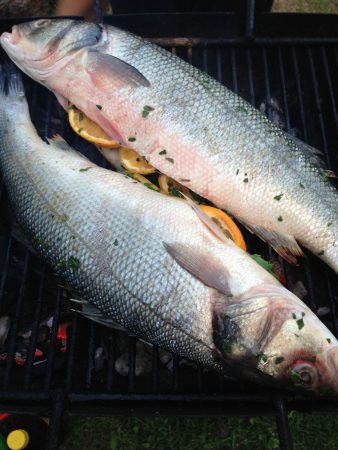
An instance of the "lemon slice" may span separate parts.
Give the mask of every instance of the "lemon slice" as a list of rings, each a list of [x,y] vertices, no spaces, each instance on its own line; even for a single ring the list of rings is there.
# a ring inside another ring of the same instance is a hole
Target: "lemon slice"
[[[239,229],[232,219],[223,211],[217,208],[206,205],[199,205],[200,208],[210,217],[213,222],[215,222],[224,234],[227,237],[233,240],[235,244],[241,248],[246,252],[246,245],[243,237]]]
[[[177,182],[171,178],[163,174],[161,174],[158,179],[158,181],[161,191],[162,194],[173,196],[180,197],[180,192],[191,198],[192,198],[191,191],[190,193],[189,189],[182,185]]]
[[[119,150],[119,157],[121,165],[129,172],[136,174],[151,174],[156,172],[156,169],[152,166],[141,156],[133,150],[122,146]]]
[[[118,148],[120,145],[115,141],[111,139],[101,127],[90,119],[82,112],[75,107],[75,105],[70,105],[68,111],[68,117],[71,128],[80,136],[86,140],[101,147],[107,148],[109,147],[114,148]]]

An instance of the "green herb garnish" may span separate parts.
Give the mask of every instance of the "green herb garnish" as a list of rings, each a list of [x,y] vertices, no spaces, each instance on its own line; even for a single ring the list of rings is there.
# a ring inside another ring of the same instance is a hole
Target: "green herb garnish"
[[[331,343],[331,339],[329,338],[326,339],[329,344]]]
[[[277,357],[275,360],[275,364],[277,365],[282,363],[285,359],[285,358],[281,356],[282,357]]]
[[[174,164],[174,159],[169,157],[166,157],[166,160],[171,163]]]
[[[68,110],[73,110],[77,109],[75,105],[73,104],[71,104],[68,108]]]
[[[305,189],[305,186],[301,183],[299,183],[299,186],[303,189]]]
[[[263,364],[267,363],[269,357],[268,356],[264,354],[260,354],[259,356],[258,354],[260,362],[264,363]]]
[[[93,167],[86,167],[88,168],[83,168],[78,171],[80,172],[86,172],[92,168]]]
[[[299,319],[296,321],[299,331],[300,330],[305,326],[303,318]]]
[[[182,182],[189,182],[192,180],[188,179],[182,178],[179,180]]]
[[[80,122],[83,121],[84,117],[83,113],[80,113],[79,116],[79,120]]]
[[[236,177],[239,173],[239,169],[237,169],[236,172]]]
[[[60,218],[61,222],[65,222],[69,220],[69,216],[66,214],[62,214]]]
[[[244,106],[240,105],[236,107],[236,109],[241,112],[248,113],[248,111]]]
[[[136,137],[130,136],[128,139],[129,142],[135,142],[136,141]]]
[[[318,256],[320,256],[324,255],[325,251],[324,250],[320,250],[322,251],[318,252]]]
[[[284,194],[282,193],[283,194],[276,195],[274,198],[275,200],[280,201]]]
[[[248,181],[248,178],[244,178],[243,181],[245,183],[249,182]]]
[[[143,107],[142,116],[143,118],[147,118],[150,113],[150,112],[154,111],[154,108],[148,105],[146,105]]]
[[[63,260],[61,261],[57,264],[57,268],[61,270],[65,270],[67,266],[65,261]]]
[[[78,131],[78,133],[81,133],[83,130],[83,128],[79,128]]]
[[[76,257],[72,256],[68,259],[69,268],[70,266],[71,268],[76,270],[79,269],[80,265],[80,262]]]
[[[97,104],[97,106],[96,104],[97,109],[102,110],[102,106]]]
[[[279,216],[277,220],[280,222],[284,221],[283,220],[282,216]]]
[[[160,155],[164,155],[168,152],[164,149],[160,151],[159,154]]]
[[[116,238],[113,243],[114,246],[118,246],[118,241]]]
[[[223,341],[222,348],[223,352],[228,354],[232,352],[232,347],[231,343],[225,341],[224,343]]]

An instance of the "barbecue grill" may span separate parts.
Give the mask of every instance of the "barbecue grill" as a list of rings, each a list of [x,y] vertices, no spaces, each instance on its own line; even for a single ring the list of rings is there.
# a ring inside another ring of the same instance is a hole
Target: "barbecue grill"
[[[66,409],[73,414],[89,415],[163,415],[242,416],[271,415],[275,417],[281,449],[293,449],[287,414],[292,409],[308,412],[338,413],[338,402],[331,398],[322,398],[282,392],[253,385],[246,381],[229,379],[184,362],[173,356],[168,367],[164,365],[160,349],[151,348],[149,373],[143,376],[135,375],[137,340],[134,336],[121,338],[120,334],[89,321],[69,308],[67,289],[59,284],[47,267],[21,243],[5,212],[6,190],[0,186],[1,211],[0,234],[0,316],[10,316],[10,330],[0,352],[0,412],[51,414],[47,449],[57,449],[62,415]],[[338,172],[337,125],[338,16],[324,15],[255,13],[255,1],[247,0],[245,12],[193,13],[144,13],[118,14],[103,18],[105,22],[123,28],[150,39],[207,72],[255,105],[265,111],[268,116],[282,124],[286,130],[321,150],[329,169]],[[296,281],[302,282],[306,290],[305,301],[311,309],[322,315],[321,319],[338,337],[337,296],[337,276],[313,255],[307,254],[299,267],[291,267],[282,261],[261,241],[242,229],[250,253],[258,253],[267,259],[275,257],[285,274],[287,288],[293,289]],[[74,147],[98,163],[107,167],[95,148],[70,131],[66,116],[51,93],[25,77],[25,84],[33,122],[42,138],[58,132]],[[115,362],[122,352],[127,352],[129,371],[126,377],[117,372]],[[32,18],[9,19],[0,18],[0,32],[9,31],[12,25]],[[35,353],[41,346],[41,329],[45,330],[44,358]],[[102,351],[108,356],[97,369],[97,356]],[[4,60],[5,54],[0,52],[0,61]]]

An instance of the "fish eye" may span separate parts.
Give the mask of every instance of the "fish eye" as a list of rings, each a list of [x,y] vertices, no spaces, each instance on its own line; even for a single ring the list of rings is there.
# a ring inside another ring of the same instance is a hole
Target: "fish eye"
[[[291,370],[291,379],[295,385],[300,385],[306,387],[312,387],[316,386],[319,380],[319,376],[317,368],[313,365],[309,363],[301,362],[297,362]]]
[[[34,23],[35,28],[41,28],[47,26],[50,22],[50,20],[48,19],[41,19],[39,20]]]

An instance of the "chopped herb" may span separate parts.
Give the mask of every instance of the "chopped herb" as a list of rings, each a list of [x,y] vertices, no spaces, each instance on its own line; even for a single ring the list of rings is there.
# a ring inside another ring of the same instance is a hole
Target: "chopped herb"
[[[259,356],[258,354],[260,361],[261,362],[264,364],[267,363],[269,357],[268,356],[264,354],[260,354]]]
[[[78,171],[82,172],[86,172],[92,168],[93,167],[86,167],[88,168],[83,168]]]
[[[154,108],[150,106],[146,105],[143,107],[142,116],[143,118],[147,118],[150,113],[150,112],[154,111]]]
[[[169,157],[166,157],[166,160],[171,163],[174,164],[174,159]]]
[[[113,243],[114,246],[118,246],[118,241],[116,238],[115,241]]]
[[[247,176],[247,173],[244,173],[245,176]]]
[[[305,317],[306,314],[303,312],[301,313],[302,317]]]
[[[330,227],[332,224],[332,222],[329,222],[327,225],[327,227]]]
[[[329,344],[331,343],[331,339],[329,338],[326,339]]]
[[[61,270],[65,270],[67,266],[65,261],[63,260],[61,261],[57,264],[57,268]]]
[[[68,259],[69,268],[70,266],[71,268],[76,270],[79,269],[80,265],[80,262],[76,257],[72,256]]]
[[[178,197],[180,197],[180,193],[179,189],[176,188],[172,183],[168,183],[168,192],[172,195]]]
[[[295,313],[292,313],[293,320],[294,319],[296,319],[297,318]]]
[[[222,351],[223,349],[224,353],[228,353],[227,354],[231,353],[232,349],[232,347],[231,343],[227,342],[223,342],[222,347]]]
[[[291,380],[296,383],[298,383],[302,381],[301,376],[298,374],[299,373],[293,370],[290,371]]]
[[[79,116],[79,121],[82,122],[84,118],[84,117],[83,113],[80,113]]]
[[[135,142],[136,141],[136,137],[130,136],[128,139],[129,142]]]
[[[190,182],[191,180],[190,179],[180,178],[180,181],[183,182]]]
[[[73,110],[77,109],[75,105],[73,104],[71,104],[68,108],[68,110]]]
[[[137,162],[141,162],[141,160],[138,156],[136,159]]]
[[[241,112],[248,113],[248,111],[244,106],[240,105],[239,107],[238,105],[236,109]]]
[[[282,216],[279,216],[277,220],[280,222],[284,221],[283,220]]]
[[[305,186],[301,183],[299,183],[299,186],[303,189],[305,189]]]
[[[324,253],[324,250],[320,250],[322,251],[318,252],[318,256],[320,256],[324,255],[325,251]]]
[[[39,244],[44,251],[48,251],[48,250],[50,247],[48,243],[42,239],[38,239],[37,243]]]
[[[298,338],[301,336],[295,333],[293,334]]]
[[[160,155],[164,155],[168,152],[164,149],[160,151],[159,154]]]
[[[280,201],[284,194],[282,193],[283,194],[276,195],[274,198],[275,200]]]
[[[239,169],[237,169],[236,172],[236,177],[239,173]]]
[[[243,181],[245,183],[249,182],[248,181],[248,178],[244,178]]]
[[[273,268],[273,264],[270,262],[264,259],[258,254],[254,254],[250,257],[257,263],[266,270],[274,275],[275,275],[272,270]]]
[[[83,130],[83,128],[79,128],[78,131],[78,133],[81,133]]]
[[[102,106],[100,105],[96,105],[97,109],[102,110]]]
[[[299,319],[296,321],[299,331],[300,330],[304,327],[304,324],[305,326],[303,318]]]
[[[275,360],[275,364],[277,365],[282,363],[285,359],[285,358],[281,356],[282,357],[277,357]]]
[[[68,221],[69,217],[67,214],[62,214],[60,218],[61,222],[65,222]]]

